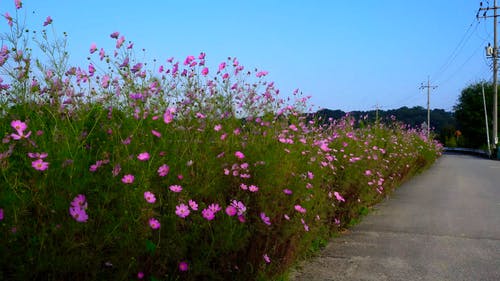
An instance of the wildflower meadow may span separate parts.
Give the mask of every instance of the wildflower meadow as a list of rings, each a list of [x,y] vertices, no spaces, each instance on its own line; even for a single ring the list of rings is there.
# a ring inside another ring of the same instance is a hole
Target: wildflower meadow
[[[107,50],[89,42],[89,59],[85,65],[71,66],[65,48],[66,34],[59,35],[52,26],[58,21],[48,16],[36,32],[23,25],[23,2],[17,0],[12,4],[15,14],[3,13],[0,53],[0,232],[0,280],[265,280],[286,279],[286,272],[297,260],[305,257],[326,243],[329,237],[351,225],[402,182],[432,164],[441,152],[440,144],[426,138],[426,133],[397,123],[368,122],[347,116],[340,120],[324,120],[308,112],[308,99],[297,90],[284,99],[273,82],[266,81],[267,71],[246,69],[236,58],[228,58],[212,70],[205,64],[207,57],[204,52],[181,59],[167,58],[153,64],[136,60],[134,44],[121,33],[110,30],[109,36],[116,48]]]

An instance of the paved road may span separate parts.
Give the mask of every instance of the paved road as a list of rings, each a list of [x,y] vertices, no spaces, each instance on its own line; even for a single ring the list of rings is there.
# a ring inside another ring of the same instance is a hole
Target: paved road
[[[328,280],[335,281],[368,280],[372,281],[385,280],[451,280],[456,281],[465,280],[500,281],[500,161],[495,161],[460,155],[443,155],[431,169],[414,178],[395,191],[391,197],[377,206],[361,223],[339,238],[334,238],[318,257],[308,262],[291,275],[291,280]]]

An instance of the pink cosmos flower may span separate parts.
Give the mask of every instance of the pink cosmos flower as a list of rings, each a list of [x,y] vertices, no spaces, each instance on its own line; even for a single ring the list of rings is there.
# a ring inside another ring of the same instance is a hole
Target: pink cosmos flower
[[[242,183],[241,182],[240,187],[242,190],[248,190],[248,186],[246,184]]]
[[[235,216],[237,212],[237,210],[234,206],[230,205],[226,207],[226,211],[225,209],[227,215],[231,216]]]
[[[22,132],[27,129],[27,127],[26,123],[19,120],[13,120],[12,122],[11,120],[11,125],[18,133],[21,132]]]
[[[198,204],[193,200],[189,200],[189,202],[188,203],[192,210],[197,211],[198,209]]]
[[[242,159],[246,157],[245,156],[242,152],[238,151],[237,152],[236,150],[235,155],[238,159]]]
[[[367,176],[373,175],[372,174],[371,170],[367,170],[363,173]]]
[[[45,22],[44,20],[43,26],[46,26],[52,23],[53,21],[51,17],[49,16],[47,16]]]
[[[138,272],[137,276],[139,280],[140,279],[143,279],[144,277],[144,273],[142,272]]]
[[[121,171],[121,167],[120,164],[118,164],[114,166],[112,171],[112,175],[116,177]]]
[[[307,177],[310,179],[313,179],[314,178],[314,174],[312,172],[308,171],[307,173]]]
[[[259,78],[267,75],[269,73],[266,71],[261,71],[256,73],[256,77]]]
[[[0,208],[0,221],[4,219],[4,212],[3,208]]]
[[[233,200],[231,203],[231,206],[235,207],[236,210],[238,215],[241,216],[244,214],[246,210],[246,206],[240,201]]]
[[[209,209],[215,214],[221,210],[221,207],[216,203],[212,203],[214,204],[210,204],[208,207],[208,209]]]
[[[250,185],[248,188],[249,191],[252,192],[256,192],[260,189],[258,187],[254,185]]]
[[[142,161],[146,161],[150,159],[150,156],[148,152],[142,152],[144,153],[140,153],[137,157],[138,160]]]
[[[114,39],[118,39],[119,35],[119,32],[114,32],[110,34],[110,37]]]
[[[92,172],[98,171],[97,170],[100,166],[101,165],[93,164],[89,167],[89,171]]]
[[[171,123],[173,120],[173,113],[175,113],[175,109],[173,108],[168,108],[165,112],[163,116],[164,122],[167,124]]]
[[[91,78],[94,74],[96,70],[92,63],[88,65],[89,76],[91,76]]]
[[[117,40],[116,44],[116,48],[119,49],[123,44],[125,40],[125,38],[126,37],[122,36]]]
[[[18,9],[22,8],[22,4],[21,0],[15,0],[15,5],[16,9]]]
[[[182,187],[179,185],[172,185],[168,187],[170,188],[169,189],[173,192],[174,192],[178,193],[182,191]]]
[[[157,219],[153,218],[150,218],[149,220],[149,224],[152,229],[155,230],[159,228],[160,228],[161,224],[160,223]]]
[[[159,167],[157,171],[160,177],[163,177],[167,175],[169,171],[169,166],[165,164],[163,164],[163,165]]]
[[[209,69],[206,67],[204,67],[201,72],[202,75],[205,76],[209,73]]]
[[[17,134],[13,133],[10,136],[15,140],[19,140],[25,138],[29,138],[30,134],[31,136],[31,131],[30,131],[26,134],[24,134],[24,130],[26,130],[26,123],[17,120],[11,122],[12,127],[16,128]]]
[[[345,202],[345,200],[339,193],[335,191],[334,194],[334,195],[339,202],[341,202],[339,201]]]
[[[309,226],[305,223],[303,223],[304,230],[307,232],[309,231]]]
[[[32,167],[36,170],[43,171],[48,169],[49,164],[48,162],[44,162],[43,159],[38,159],[32,162]]]
[[[271,261],[268,255],[266,253],[265,255],[264,253],[263,258],[266,263],[270,263]]]
[[[106,89],[107,88],[109,87],[110,77],[108,75],[104,75],[102,78],[101,82],[101,86]]]
[[[215,215],[213,211],[209,209],[203,209],[202,214],[202,215],[205,219],[209,220],[209,221],[214,219]]]
[[[28,157],[31,158],[36,159],[34,158],[43,159],[45,158],[49,155],[46,153],[34,153],[28,152]]]
[[[261,211],[260,216],[263,222],[267,225],[271,225],[270,218],[266,216],[266,215],[263,211],[262,213]]]
[[[7,12],[4,14],[4,18],[5,17],[7,21],[9,26],[12,27],[13,25],[13,19],[11,15]]]
[[[220,124],[218,124],[214,126],[214,130],[216,131],[220,131],[222,129],[222,125]]]
[[[76,207],[70,207],[69,211],[71,216],[77,221],[80,222],[85,222],[88,220],[88,216],[85,211],[84,209],[74,208]]]
[[[288,189],[283,189],[283,192],[287,195],[291,195],[293,193],[292,190]]]
[[[99,52],[99,56],[101,61],[103,60],[105,56],[105,52],[103,48],[101,48]]]
[[[142,69],[143,65],[142,63],[138,63],[134,65],[131,70],[132,73],[136,73],[140,71]]]
[[[294,207],[296,211],[300,212],[301,213],[306,213],[306,209],[304,208],[300,205],[295,205]]]
[[[220,63],[218,70],[219,72],[223,70],[226,66],[226,64],[227,63],[224,62]]]
[[[176,76],[178,73],[178,62],[174,64],[172,68],[172,75]]]
[[[86,214],[87,204],[85,196],[82,194],[78,194],[73,200],[70,205],[69,211],[71,216],[77,221],[80,222],[86,222],[88,219],[88,215]]]
[[[81,194],[78,194],[73,200],[71,203],[71,206],[78,208],[82,208],[86,209],[87,208],[87,204],[85,195]]]
[[[184,65],[188,65],[192,63],[191,62],[196,58],[194,56],[190,55],[188,56],[187,56],[184,62]]]
[[[89,50],[90,52],[90,54],[92,54],[97,51],[97,47],[95,43],[92,43]]]
[[[87,203],[85,202],[83,206],[78,205],[78,203],[76,203],[72,202],[72,205],[69,210],[70,214],[76,221],[81,222],[85,222],[88,220],[88,216],[85,211],[85,210],[87,207]]]
[[[188,271],[188,266],[187,262],[182,261],[182,262],[179,263],[179,270],[183,272]]]
[[[161,138],[161,133],[155,130],[151,130],[151,133],[155,136],[159,138]]]
[[[156,199],[155,195],[151,192],[150,191],[146,191],[145,193],[144,191],[144,197],[147,202],[152,204],[155,203]]]
[[[188,206],[184,204],[179,204],[181,205],[176,206],[176,212],[175,210],[176,216],[177,214],[180,218],[184,218],[187,217],[190,213],[189,207]]]
[[[122,182],[126,184],[132,184],[134,181],[134,176],[131,174],[126,174],[128,175],[124,175],[122,179]]]

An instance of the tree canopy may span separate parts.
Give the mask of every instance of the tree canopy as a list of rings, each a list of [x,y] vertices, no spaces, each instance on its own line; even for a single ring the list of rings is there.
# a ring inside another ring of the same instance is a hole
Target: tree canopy
[[[491,133],[492,123],[493,97],[493,87],[491,83],[481,82],[476,82],[463,89],[457,103],[454,107],[454,115],[457,122],[457,126],[463,137],[463,144],[465,147],[478,148],[483,148],[487,145],[485,117],[484,112],[484,105],[482,95],[482,85],[484,85],[486,104],[486,109],[488,117],[488,126]]]

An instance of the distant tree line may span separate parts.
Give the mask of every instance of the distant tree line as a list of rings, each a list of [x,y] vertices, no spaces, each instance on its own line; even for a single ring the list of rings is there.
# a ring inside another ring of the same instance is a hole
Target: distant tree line
[[[456,104],[453,109],[453,112],[449,112],[442,109],[435,109],[431,110],[431,127],[435,138],[448,147],[462,147],[487,149],[486,125],[482,93],[483,85],[485,93],[486,110],[488,117],[488,125],[491,139],[492,126],[493,96],[493,87],[491,83],[481,82],[476,82],[463,89]],[[411,108],[405,106],[397,109],[385,110],[355,111],[349,112],[348,114],[357,119],[365,119],[369,122],[375,122],[378,117],[378,122],[391,122],[394,118],[398,121],[408,125],[414,128],[420,128],[427,123],[427,109],[420,106],[411,107]],[[348,113],[339,110],[322,109],[311,115],[327,122],[329,118],[338,119],[344,117]]]
[[[358,120],[363,119],[370,123],[374,123],[378,119],[379,122],[393,122],[393,118],[397,121],[405,124],[413,128],[420,128],[427,125],[427,109],[420,106],[416,106],[411,108],[405,106],[398,109],[384,110],[356,111],[351,111],[348,114]],[[443,144],[455,135],[457,126],[455,119],[452,112],[448,112],[442,109],[433,109],[431,112],[431,128],[434,132],[436,138],[440,140]],[[317,117],[319,117],[326,122],[329,118],[338,119],[344,117],[347,113],[341,110],[322,109],[313,114]]]

